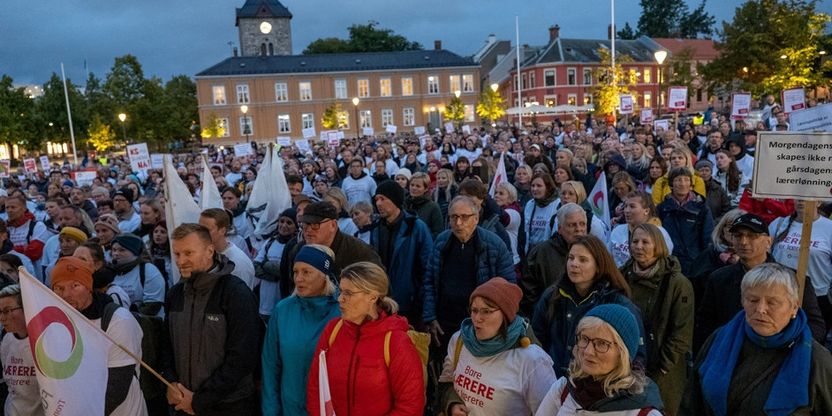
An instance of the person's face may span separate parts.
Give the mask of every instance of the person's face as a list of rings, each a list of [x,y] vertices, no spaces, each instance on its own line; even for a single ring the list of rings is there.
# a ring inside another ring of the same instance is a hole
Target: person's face
[[[53,292],[77,310],[84,310],[92,301],[92,291],[81,284],[81,283],[75,280],[65,280],[53,284],[52,287]]]
[[[409,188],[411,197],[419,197],[425,194],[427,190],[422,180],[416,180],[409,183]]]
[[[712,173],[712,171],[710,167],[706,166],[703,166],[699,168],[698,167],[697,171],[699,175],[703,180],[703,181],[707,181],[711,179]]]
[[[72,209],[64,207],[61,211],[60,216],[60,222],[62,226],[66,226],[81,227],[81,221]]]
[[[637,197],[632,197],[627,199],[623,212],[626,220],[627,224],[634,226],[639,225],[645,222],[649,219],[649,209],[643,206],[641,199]]]
[[[140,206],[140,212],[141,222],[144,224],[154,224],[159,221],[159,217],[152,207],[148,205],[144,204]]]
[[[756,233],[745,227],[741,227],[731,231],[731,240],[733,243],[733,247],[740,259],[745,262],[761,261],[765,258],[771,246],[771,237],[760,233]]]
[[[569,165],[569,159],[568,155],[564,152],[558,151],[555,156],[557,166],[564,166],[568,167]]]
[[[511,203],[509,194],[504,188],[498,187],[495,192],[494,199],[497,204],[502,207],[507,205]]]
[[[587,248],[580,244],[573,244],[569,252],[567,260],[567,274],[571,282],[580,288],[589,288],[594,280],[597,273],[597,265],[595,259]]]
[[[363,211],[359,209],[354,209],[351,214],[351,217],[355,225],[360,228],[367,225],[371,224],[371,219],[370,214]]]
[[[92,196],[95,202],[98,204],[104,201],[109,199],[109,194],[105,192],[94,192]]]
[[[73,254],[80,244],[77,240],[63,236],[59,236],[59,240],[60,254],[63,256],[69,256]]]
[[[154,228],[152,237],[154,244],[159,245],[166,245],[168,242],[168,236],[167,231],[164,227],[158,226]]]
[[[369,293],[360,289],[348,279],[342,279],[340,282],[340,293],[338,297],[340,313],[343,319],[352,322],[363,322],[366,317],[376,308],[376,303],[379,297],[377,293]]]
[[[362,167],[361,163],[351,163],[349,166],[349,174],[354,177],[357,177],[361,175],[362,171]]]
[[[579,212],[574,213],[566,216],[564,222],[558,224],[558,232],[564,239],[567,243],[571,244],[575,242],[578,238],[587,234],[587,217],[585,213]]]
[[[652,266],[655,262],[657,258],[656,254],[656,246],[651,236],[645,231],[639,228],[634,231],[630,245],[630,253],[634,261],[638,263],[639,266],[644,267]]]
[[[284,236],[293,235],[297,232],[297,228],[296,224],[292,220],[287,217],[281,217],[278,221],[278,228],[277,230],[279,235]]]
[[[331,219],[327,219],[319,224],[302,224],[304,237],[307,243],[326,245],[328,246],[334,237],[338,229],[338,225],[336,221]]]
[[[460,171],[464,171],[468,169],[470,165],[467,161],[461,160],[457,162],[457,170]]]
[[[291,196],[294,197],[298,195],[302,192],[303,188],[303,184],[301,183],[291,183],[293,184],[288,184],[288,188]]]
[[[78,258],[83,261],[89,266],[91,270],[98,270],[102,265],[97,262],[94,258],[90,249],[83,246],[78,246],[74,251],[71,256]]]
[[[742,296],[742,303],[746,316],[746,321],[756,334],[766,337],[778,334],[786,327],[796,314],[799,304],[790,300],[787,289],[783,285],[778,284],[767,287],[756,286],[745,290]]]
[[[403,189],[407,189],[408,187],[408,180],[405,176],[401,175],[397,175],[395,179],[396,183]]]
[[[389,221],[395,220],[395,218],[400,214],[400,209],[388,198],[384,196],[379,194],[374,197],[374,201],[380,217]]]
[[[614,335],[611,329],[606,325],[600,325],[592,327],[586,328],[580,333],[576,335],[576,344],[574,348],[574,355],[580,364],[581,370],[590,376],[599,378],[611,373],[615,369],[617,364],[620,360],[620,351],[614,341]],[[601,350],[607,350],[603,354],[594,345],[599,344]]]
[[[190,278],[193,273],[208,271],[211,267],[213,262],[214,248],[213,244],[202,240],[196,233],[192,233],[181,239],[172,241],[172,253],[176,261],[176,265],[180,272],[181,278]]]
[[[6,210],[9,220],[12,221],[18,220],[24,213],[26,211],[25,204],[17,198],[6,198]]]
[[[245,177],[247,181],[252,181],[256,179],[256,174],[253,172],[249,170],[247,170],[245,174]]]
[[[467,242],[471,237],[475,231],[478,223],[479,217],[478,209],[475,208],[464,202],[458,202],[449,209],[449,213],[450,227],[453,234],[462,242]]]
[[[681,198],[686,197],[690,193],[691,189],[691,178],[685,175],[681,175],[674,178],[672,184],[672,188],[671,190],[674,196]]]
[[[438,187],[445,188],[450,185],[450,181],[446,173],[442,172],[444,173],[438,173],[437,176],[437,183]]]
[[[642,157],[644,152],[642,146],[638,145],[634,145],[630,146],[631,150],[631,157],[634,159],[638,159]]]
[[[712,152],[717,150],[722,147],[723,143],[723,137],[721,133],[711,133],[708,137],[708,144]]]
[[[237,209],[239,202],[239,198],[235,197],[237,196],[231,192],[226,192],[222,194],[222,196],[224,209],[233,211]],[[290,192],[291,194],[291,187]]]
[[[613,187],[615,193],[619,198],[623,200],[630,191],[630,189],[626,182],[617,182]]]
[[[17,296],[7,296],[0,299],[0,323],[2,323],[4,330],[7,332],[18,334],[25,334],[27,331],[25,317],[23,311],[22,304],[18,303]]]
[[[316,181],[314,187],[315,192],[319,194],[319,195],[323,195],[329,188],[326,182],[322,181]]]
[[[545,183],[542,178],[536,178],[532,180],[530,187],[530,192],[533,198],[538,199],[542,199],[546,197],[547,191]]]
[[[19,270],[8,263],[0,261],[0,272],[12,278],[15,282],[19,282]]]
[[[306,263],[300,262],[295,262],[293,266],[293,278],[296,292],[299,297],[313,297],[323,295],[326,285],[327,277],[317,269]]]
[[[664,146],[661,151],[663,159],[668,160],[671,156],[672,151],[673,149],[672,148],[668,146]]]
[[[662,170],[661,165],[657,162],[655,162],[650,164],[649,170],[649,174],[651,178],[655,180],[656,179],[662,176]]]
[[[124,197],[120,195],[113,198],[114,210],[116,213],[121,214],[128,212],[132,208],[132,204]]]
[[[683,155],[677,154],[671,154],[670,159],[670,164],[671,168],[684,167],[686,166],[686,159]]]
[[[561,167],[555,168],[554,181],[559,184],[565,182],[569,180],[569,178],[568,174],[564,168]]]
[[[57,203],[53,202],[47,202],[45,205],[45,209],[49,217],[55,219],[60,215],[60,207]]]
[[[304,163],[302,167],[302,171],[305,176],[309,176],[315,172],[315,170],[314,166],[310,163]]]
[[[85,197],[83,193],[84,192],[77,188],[73,188],[70,195],[71,202],[76,205],[78,205],[82,204],[85,199]]]
[[[429,173],[433,173],[435,174],[438,170],[439,169],[437,165],[433,163],[430,163],[428,166],[428,171]],[[433,155],[429,153],[428,155],[432,155],[431,156]]]
[[[111,248],[111,255],[113,263],[122,264],[135,260],[137,256],[118,243],[114,243]]]
[[[474,329],[476,338],[481,341],[492,339],[497,336],[505,319],[504,315],[500,309],[487,305],[483,298],[478,296],[474,298],[470,305],[470,315]]]
[[[562,204],[570,203],[579,203],[577,194],[572,186],[566,185],[568,186],[562,186],[560,196]]]
[[[204,216],[200,216],[199,220],[199,224],[207,228],[211,236],[212,241],[214,245],[215,250],[220,251],[224,250],[226,248],[219,245],[224,241],[227,229],[218,227],[215,220]]]

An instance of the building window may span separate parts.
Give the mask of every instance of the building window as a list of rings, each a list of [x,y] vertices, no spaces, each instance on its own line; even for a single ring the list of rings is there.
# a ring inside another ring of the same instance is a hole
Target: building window
[[[389,125],[393,125],[394,123],[393,114],[393,110],[391,109],[382,109],[381,112],[381,119],[382,127],[385,127]]]
[[[574,68],[568,68],[567,71],[567,84],[570,85],[576,85],[576,69]]]
[[[402,90],[402,96],[412,96],[413,94],[413,82],[412,78],[408,77],[409,78],[402,78],[401,82]]]
[[[334,81],[335,99],[347,99],[348,95],[347,88],[347,84],[346,80],[342,79],[337,79]]]
[[[278,115],[277,122],[278,120],[278,133],[290,133],[291,129],[290,116],[287,114]]]
[[[411,107],[408,107],[403,109],[403,126],[414,126],[415,124],[415,109]]]
[[[337,113],[337,115],[339,123],[339,126],[344,129],[349,129],[350,127],[350,121],[349,114],[351,114],[347,111],[342,111]]]
[[[371,112],[370,110],[362,110],[359,112],[360,126],[360,127],[365,128],[365,127],[369,128],[372,127]]]
[[[592,70],[589,68],[584,68],[583,71],[583,84],[586,85],[592,85]]]
[[[699,87],[696,91],[696,101],[698,102],[702,102],[703,94],[703,90],[700,88]]]
[[[222,129],[223,132],[222,137],[230,137],[229,120],[228,118],[220,118],[219,120],[219,124]]]
[[[453,75],[449,76],[449,90],[450,92],[461,91],[461,85],[460,76],[458,75]]]
[[[512,91],[516,92],[517,88],[519,87],[518,83],[518,79],[517,75],[515,75],[513,76],[512,85]]]
[[[529,88],[535,88],[536,84],[536,76],[535,72],[530,72],[529,75]]]
[[[358,82],[358,96],[361,97],[370,97],[369,80],[367,79],[359,79]]]
[[[224,86],[212,86],[213,104],[216,105],[226,105],[226,95]]]
[[[279,83],[275,83],[275,100],[278,102],[284,102],[288,101],[288,87],[287,83],[281,82],[277,82]]]
[[[647,92],[646,91],[643,95],[643,107],[646,108],[651,108],[652,106],[652,97],[651,93]]]
[[[438,76],[432,75],[428,77],[428,94],[439,94],[440,89]]]
[[[474,105],[467,104],[465,105],[464,106],[464,121],[467,122],[474,122],[475,118]]]
[[[592,95],[590,94],[585,94],[583,100],[583,104],[586,105],[592,104]]]
[[[384,79],[380,79],[380,96],[384,97],[388,97],[392,96],[392,90],[391,79],[389,78],[382,78]]]
[[[237,104],[249,104],[250,102],[249,88],[247,84],[240,84],[236,86],[237,96]]]
[[[524,72],[522,75],[521,73],[521,88],[522,90],[526,90],[528,88],[527,83],[527,76]]]
[[[464,92],[469,93],[474,92],[474,79],[472,74],[467,74],[462,76],[462,92]]]
[[[652,68],[646,67],[643,70],[643,82],[646,83],[651,83],[652,81]]]
[[[552,70],[545,70],[544,73],[544,83],[546,87],[555,86],[556,84],[555,69],[550,69]]]
[[[253,129],[253,125],[251,116],[243,116],[239,118],[241,135],[247,136],[249,135],[253,135],[254,133]]]
[[[575,94],[568,94],[567,103],[567,105],[577,105],[577,95]]]
[[[636,69],[629,69],[628,73],[629,75],[629,79],[633,81],[637,84],[638,84],[638,75]]]
[[[557,96],[555,95],[548,95],[544,97],[544,105],[548,107],[553,107],[557,106]]]
[[[312,100],[312,90],[310,82],[299,82],[299,100],[304,101]]]
[[[312,128],[315,126],[314,117],[314,113],[303,113],[301,119],[302,124],[301,127],[303,129]]]

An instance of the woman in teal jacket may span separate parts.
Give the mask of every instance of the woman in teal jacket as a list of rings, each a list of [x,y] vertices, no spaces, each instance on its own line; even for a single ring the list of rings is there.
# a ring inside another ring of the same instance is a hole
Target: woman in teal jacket
[[[293,294],[276,305],[270,318],[262,354],[263,387],[262,396],[262,411],[264,415],[306,415],[306,397],[307,377],[317,342],[327,322],[340,315],[332,271],[334,253],[328,247],[307,243],[297,254],[293,267],[295,290]]]

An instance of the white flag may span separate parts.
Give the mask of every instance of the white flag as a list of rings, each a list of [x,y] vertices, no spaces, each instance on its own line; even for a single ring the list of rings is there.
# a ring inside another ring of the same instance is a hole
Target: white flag
[[[505,152],[502,152],[500,158],[489,192],[489,196],[493,198],[496,192],[496,189],[499,184],[508,180],[506,171],[504,158]]]
[[[335,416],[335,412],[333,407],[328,379],[328,375],[326,359],[326,351],[322,350],[319,355],[319,376],[319,404],[320,416]]]
[[[201,211],[187,187],[181,179],[173,166],[171,155],[165,155],[164,172],[165,195],[167,202],[165,205],[165,217],[168,231],[169,241],[172,244],[171,236],[175,228],[184,223],[198,223]],[[171,277],[170,285],[176,284],[179,280],[179,273],[176,267],[175,256],[171,250]]]
[[[270,144],[253,186],[246,209],[246,217],[252,231],[252,239],[259,239],[272,233],[276,227],[279,214],[284,210],[290,207],[292,203],[282,166],[282,162],[278,154],[278,150],[274,145]]]
[[[593,214],[601,219],[609,229],[610,221],[611,223],[609,205],[608,192],[605,175],[603,173],[598,179],[589,196],[589,202],[592,208]],[[588,229],[591,228],[591,224],[587,224]]]
[[[111,343],[100,328],[86,318],[22,268],[19,273],[21,292],[29,342],[37,371],[36,375],[40,389],[40,398],[46,415],[76,416],[103,415],[108,376],[107,358]]]
[[[209,166],[207,164],[205,155],[201,155],[202,167],[202,176],[201,174],[202,187],[200,195],[200,199],[199,208],[203,211],[210,208],[224,208],[222,201],[221,195],[211,173]]]

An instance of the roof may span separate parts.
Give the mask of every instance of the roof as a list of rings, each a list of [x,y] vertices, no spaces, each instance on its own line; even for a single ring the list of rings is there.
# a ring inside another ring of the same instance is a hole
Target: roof
[[[291,18],[293,17],[290,11],[278,0],[246,0],[246,1],[242,8],[236,8],[236,14],[237,24],[239,24],[239,18]]]
[[[489,71],[488,78],[490,82],[503,83],[516,68],[515,64],[515,60],[517,52],[515,46],[505,55],[501,57],[503,58]],[[529,59],[534,58],[542,48],[535,46],[522,47],[521,56],[521,66]]]
[[[557,38],[555,41],[551,42],[533,59],[524,62],[524,66],[548,63],[562,62],[599,63],[601,58],[597,51],[602,48],[610,49],[611,45],[609,40]],[[634,40],[616,40],[616,55],[628,55],[636,62],[653,62],[656,48],[652,47],[645,37]]]
[[[719,54],[715,48],[715,41],[708,39],[691,39],[669,38],[653,38],[651,39],[669,51],[671,56],[682,52],[685,48],[689,48],[693,50],[693,54],[692,59],[697,60],[713,60],[717,58]]]
[[[417,50],[413,51],[304,55],[270,56],[231,57],[197,74],[196,77],[268,74],[280,74],[388,70],[476,66],[478,65],[470,58],[465,58],[446,50]]]

